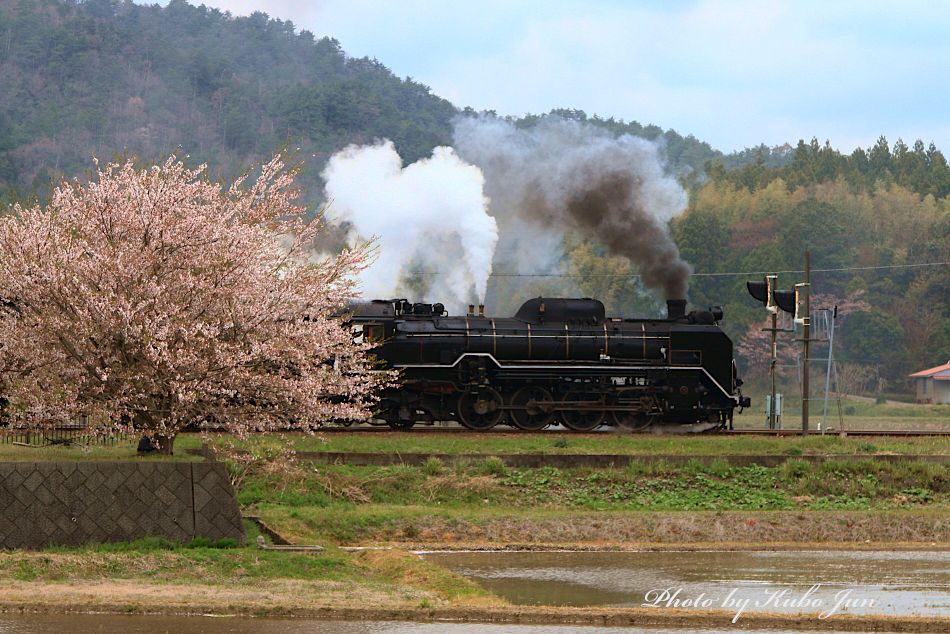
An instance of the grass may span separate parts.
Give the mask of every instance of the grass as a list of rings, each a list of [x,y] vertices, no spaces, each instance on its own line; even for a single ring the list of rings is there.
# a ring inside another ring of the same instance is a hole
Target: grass
[[[240,546],[232,540],[210,541],[201,537],[184,545],[161,537],[149,537],[127,542],[100,544],[77,547],[50,547],[38,552],[0,553],[0,579],[14,579],[20,581],[71,582],[107,577],[111,579],[146,579],[164,584],[225,583],[253,583],[263,579],[340,580],[358,577],[361,571],[352,570],[352,565],[345,553],[332,551],[315,555],[262,550],[253,545],[258,534],[256,524],[245,522],[249,546]]]
[[[732,537],[736,529],[720,530],[689,519],[708,513],[785,513],[783,524],[801,524],[800,537],[824,536],[827,530],[833,539],[848,540],[829,519],[848,512],[858,512],[858,525],[880,525],[881,532],[873,539],[946,539],[946,514],[950,505],[950,471],[943,465],[912,461],[888,462],[871,459],[831,460],[817,463],[791,458],[780,467],[730,466],[723,460],[706,465],[694,461],[683,465],[633,463],[626,469],[510,469],[494,458],[446,466],[434,458],[419,466],[359,466],[285,462],[279,470],[267,469],[246,473],[238,493],[239,501],[289,538],[304,543],[371,543],[382,541],[425,543],[513,539],[549,541],[552,534],[562,534],[566,540],[596,541],[622,535],[633,526],[647,523],[632,534],[641,539],[680,539],[649,528],[651,517],[663,516],[661,524],[690,526],[681,530],[700,540],[716,541]],[[887,526],[889,515],[906,518],[918,514],[931,517],[917,525],[903,521]]]
[[[293,461],[253,463],[250,468],[231,465],[241,473],[238,501],[294,541],[361,544],[387,541],[432,543],[506,539],[559,534],[568,540],[597,540],[624,533],[624,522],[635,526],[661,514],[660,524],[691,526],[676,529],[712,541],[729,538],[736,530],[707,529],[688,520],[706,513],[785,513],[784,524],[801,524],[800,537],[832,535],[847,540],[830,518],[849,512],[860,514],[854,523],[864,526],[895,513],[930,515],[936,508],[946,513],[950,503],[950,469],[943,465],[911,460],[893,462],[873,459],[879,452],[947,453],[947,438],[872,439],[828,437],[784,438],[756,437],[668,437],[604,435],[501,436],[351,435],[327,434],[325,438],[290,436],[291,445],[307,450],[326,442],[328,450],[463,453],[475,452],[626,453],[637,455],[699,455],[739,453],[783,454],[789,457],[781,467],[730,466],[725,460],[679,464],[635,462],[623,469],[509,468],[496,457],[447,463],[433,456],[420,465],[362,466]],[[946,523],[932,517],[909,530],[896,523],[882,530],[880,538],[946,539]],[[242,446],[253,454],[274,455],[278,439],[257,438]],[[678,539],[677,535],[643,529],[634,535],[644,539]],[[795,457],[815,453],[842,457],[816,463]],[[595,526],[603,517],[610,530]]]
[[[930,405],[910,403],[877,403],[870,401],[845,398],[840,402],[843,421],[839,422],[838,405],[834,399],[829,399],[826,427],[830,429],[861,430],[913,429],[934,431],[941,430],[950,431],[950,405]],[[765,427],[764,394],[752,393],[754,407],[736,416],[735,425],[737,429],[761,429]],[[785,428],[799,429],[801,425],[801,402],[796,394],[787,391],[783,424]],[[820,394],[814,394],[810,409],[810,425],[814,430],[822,419],[823,405]]]
[[[870,402],[850,400],[842,400],[843,413],[847,418],[851,416],[871,418],[886,417],[895,417],[921,419],[928,418],[940,419],[950,423],[950,405],[931,405],[907,403],[895,404],[879,404]],[[836,416],[836,404],[829,400],[829,419],[834,411]]]
[[[298,465],[278,473],[259,474],[246,478],[238,493],[239,502],[246,507],[275,504],[291,507],[323,507],[386,504],[451,508],[492,506],[506,508],[548,507],[599,510],[730,510],[753,509],[864,509],[950,503],[950,473],[946,466],[920,462],[887,462],[870,459],[815,463],[791,459],[781,467],[710,465],[691,463],[681,467],[633,464],[628,469],[560,469],[549,467],[530,469],[509,469],[498,461],[490,459],[433,471],[431,461],[420,467],[404,466]]]
[[[82,584],[88,582],[124,583],[137,587],[202,587],[202,592],[229,591],[242,588],[260,592],[265,586],[272,599],[290,591],[284,598],[292,603],[295,599],[316,601],[327,592],[354,596],[373,596],[391,604],[403,604],[407,597],[430,604],[464,603],[481,600],[489,595],[477,585],[438,566],[406,552],[350,553],[331,546],[319,553],[300,553],[262,550],[254,546],[238,546],[226,543],[211,544],[199,541],[183,545],[159,538],[148,538],[125,543],[69,548],[51,548],[36,552],[0,552],[0,586],[15,582],[38,584]],[[248,522],[249,543],[254,544],[257,529]],[[341,599],[336,596],[334,603],[340,605]]]
[[[381,504],[334,508],[269,506],[260,509],[269,524],[294,541],[349,544],[387,543],[425,548],[456,547],[500,548],[512,544],[545,544],[573,548],[705,544],[709,547],[746,547],[750,545],[774,543],[824,544],[920,542],[946,544],[946,508],[924,507],[881,510],[790,510],[704,511],[641,511],[637,512],[535,507],[517,509],[488,506],[456,508]]]
[[[138,440],[118,441],[114,444],[60,444],[45,446],[36,445],[26,446],[5,442],[0,444],[0,461],[49,461],[94,460],[111,461],[140,460],[191,461],[203,460],[203,457],[190,454],[185,450],[201,448],[202,438],[196,434],[182,434],[175,440],[173,456],[165,456],[154,453],[142,456],[137,453]]]
[[[523,453],[558,454],[690,455],[791,455],[814,454],[861,454],[869,443],[869,439],[828,435],[813,435],[801,437],[698,435],[694,436],[605,433],[585,434],[560,433],[526,434],[481,434],[473,433],[451,434],[415,434],[411,433],[383,434],[326,433],[321,435],[288,434],[282,438],[258,436],[237,445],[256,452],[273,451],[288,444],[298,451],[330,452],[430,453],[457,454],[473,453],[498,455]],[[909,454],[950,454],[950,437],[926,436],[898,438],[876,437],[871,441],[877,452]],[[230,438],[213,438],[212,442],[220,445],[230,442]]]
[[[157,546],[150,540],[140,540],[120,549],[58,549],[14,558],[0,556],[0,579],[11,578],[20,581],[73,582],[100,578],[119,579],[143,579],[164,584],[186,585],[193,584],[252,584],[269,579],[321,580],[357,580],[363,571],[354,570],[347,557],[336,554],[313,556],[300,554],[253,550],[249,548],[194,548],[167,545]]]

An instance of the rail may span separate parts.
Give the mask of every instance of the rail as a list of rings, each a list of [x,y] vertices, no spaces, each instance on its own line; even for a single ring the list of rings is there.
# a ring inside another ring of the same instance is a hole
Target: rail
[[[428,434],[492,434],[496,435],[555,434],[567,434],[573,436],[580,434],[594,435],[605,434],[624,434],[657,435],[656,431],[649,429],[638,431],[619,430],[613,427],[603,427],[597,430],[588,432],[577,432],[556,428],[550,428],[534,432],[509,428],[497,427],[488,430],[476,431],[461,427],[418,426],[411,429],[394,431],[387,426],[329,427],[320,428],[320,432],[357,434],[361,433]],[[807,435],[816,436],[834,436],[838,435],[870,437],[950,436],[950,430],[863,430],[857,429],[844,431],[826,430],[823,435],[820,431],[813,430]],[[712,430],[700,433],[704,435],[735,435],[794,437],[801,437],[801,430],[784,429],[780,430],[753,429],[749,430]],[[697,436],[696,432],[677,432],[666,426],[661,433],[688,436]]]

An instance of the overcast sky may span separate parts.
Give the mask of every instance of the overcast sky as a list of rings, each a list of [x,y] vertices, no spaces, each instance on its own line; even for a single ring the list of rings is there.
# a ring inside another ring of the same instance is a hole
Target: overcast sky
[[[928,2],[713,0],[682,1],[556,0],[208,0],[203,3],[241,16],[260,10],[314,33],[338,38],[348,55],[375,57],[400,76],[411,76],[456,104],[517,115],[564,107],[662,126],[699,137],[724,152],[764,142],[773,145],[815,136],[845,150],[871,145],[882,132],[892,142],[902,136],[909,144],[918,137],[950,149],[950,3]]]

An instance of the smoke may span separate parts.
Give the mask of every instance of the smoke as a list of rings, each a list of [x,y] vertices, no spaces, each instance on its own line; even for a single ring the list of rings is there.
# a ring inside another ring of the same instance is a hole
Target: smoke
[[[613,255],[625,256],[638,268],[644,286],[661,291],[665,298],[686,298],[691,268],[680,256],[667,228],[668,221],[686,208],[687,194],[674,178],[665,174],[656,143],[628,135],[615,138],[609,132],[584,123],[548,116],[532,128],[520,128],[496,117],[460,118],[455,126],[455,145],[460,157],[482,169],[493,216],[499,220],[502,236],[499,257],[517,263],[519,273],[543,273],[554,269],[562,254],[553,246],[568,229],[607,247]]]
[[[483,300],[498,236],[496,221],[487,212],[488,202],[483,193],[484,180],[479,169],[461,160],[450,147],[436,147],[430,157],[404,167],[391,141],[387,140],[371,146],[350,146],[332,156],[322,174],[331,210],[352,226],[351,240],[377,237],[378,256],[361,277],[361,290],[366,298],[389,298],[395,295],[404,295],[415,301],[443,302],[452,312],[460,312],[465,305]]]
[[[391,142],[349,147],[331,157],[322,174],[331,206],[351,228],[349,240],[377,237],[379,250],[377,259],[361,278],[364,297],[404,296],[416,301],[443,302],[452,312],[461,312],[466,304],[483,302],[493,262],[506,273],[543,274],[562,272],[567,259],[564,252],[565,231],[605,246],[611,254],[627,257],[639,271],[643,285],[662,294],[664,298],[686,298],[691,267],[681,258],[668,230],[668,221],[686,208],[687,194],[673,177],[666,174],[655,143],[628,135],[616,138],[607,131],[585,123],[548,116],[529,129],[492,117],[457,119],[455,127],[455,148],[437,147],[429,158],[404,167]],[[493,295],[516,292],[517,283],[494,288]]]

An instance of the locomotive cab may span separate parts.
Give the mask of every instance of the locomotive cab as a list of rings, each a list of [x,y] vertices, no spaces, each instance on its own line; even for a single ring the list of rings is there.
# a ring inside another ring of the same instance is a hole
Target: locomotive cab
[[[367,322],[365,323],[355,323],[350,325],[350,330],[354,343],[361,344],[366,343],[376,345],[383,343],[387,337],[387,324]]]

